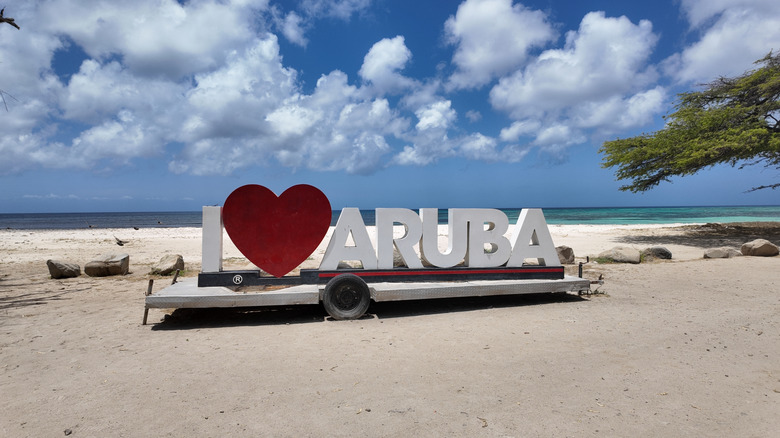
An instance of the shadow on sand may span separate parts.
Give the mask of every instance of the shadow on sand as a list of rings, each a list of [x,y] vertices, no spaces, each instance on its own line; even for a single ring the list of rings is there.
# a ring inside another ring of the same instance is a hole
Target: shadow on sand
[[[327,322],[337,324],[341,322],[332,320],[320,305],[289,306],[252,308],[218,308],[196,309],[177,309],[165,316],[163,321],[152,326],[152,330],[179,330],[243,326],[279,325]],[[367,313],[360,319],[384,319],[461,312],[499,308],[533,306],[558,303],[583,302],[586,298],[564,293],[541,293],[514,295],[437,299],[371,303]]]
[[[759,238],[768,240],[777,244],[780,240],[780,222],[758,222],[748,223],[736,223],[722,224],[714,223],[702,225],[688,225],[679,227],[675,229],[679,233],[668,235],[640,235],[626,236],[616,239],[622,243],[642,245],[654,245],[673,244],[685,246],[708,248],[727,246],[739,249],[742,244]]]
[[[76,289],[66,289],[62,287],[55,291],[51,290],[52,287],[59,287],[59,283],[43,282],[20,282],[4,280],[0,284],[0,310],[14,309],[48,304],[50,302],[70,299],[67,294],[82,292],[90,289],[87,287]],[[25,290],[25,293],[13,294],[17,290]]]

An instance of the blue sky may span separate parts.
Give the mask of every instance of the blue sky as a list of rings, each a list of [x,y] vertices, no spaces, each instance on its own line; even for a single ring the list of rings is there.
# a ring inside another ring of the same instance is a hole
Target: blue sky
[[[744,192],[753,186],[776,183],[780,175],[777,169],[719,167],[667,183],[642,195],[620,192],[612,170],[601,168],[598,150],[603,141],[660,129],[676,95],[720,76],[740,75],[771,50],[780,50],[780,2],[763,0],[679,0],[654,2],[549,0],[514,2],[510,0],[422,1],[390,0],[222,0],[109,2],[84,0],[51,0],[8,3],[4,15],[15,18],[22,30],[0,25],[0,82],[9,109],[0,109],[0,213],[26,212],[198,210],[202,205],[220,204],[235,187],[251,183],[265,185],[278,193],[299,182],[315,185],[325,192],[334,207],[559,207],[780,204],[777,191]]]

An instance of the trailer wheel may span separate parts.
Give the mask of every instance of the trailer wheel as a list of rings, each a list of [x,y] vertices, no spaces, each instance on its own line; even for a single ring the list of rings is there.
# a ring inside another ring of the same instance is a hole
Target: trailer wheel
[[[370,302],[370,293],[368,285],[358,276],[351,274],[341,274],[328,282],[325,288],[323,296],[323,305],[328,314],[333,318],[337,320],[347,320],[360,318],[368,309]]]

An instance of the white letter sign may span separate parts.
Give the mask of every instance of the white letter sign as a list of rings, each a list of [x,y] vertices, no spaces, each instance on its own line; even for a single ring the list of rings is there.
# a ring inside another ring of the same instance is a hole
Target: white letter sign
[[[423,234],[420,246],[421,259],[432,265],[443,268],[447,268],[452,267],[463,261],[466,256],[467,244],[467,222],[456,220],[455,208],[448,211],[448,250],[444,253],[440,252],[438,246],[438,209],[434,208],[424,208],[419,211],[422,218],[423,230]]]
[[[375,211],[377,235],[377,256],[379,269],[393,269],[393,247],[397,249],[408,268],[422,268],[423,266],[413,248],[420,240],[422,235],[422,223],[420,217],[413,211],[409,209],[393,208],[379,208]],[[404,226],[405,234],[396,240],[393,236],[393,229],[396,222],[400,223]]]
[[[508,230],[508,218],[502,211],[493,209],[464,209],[456,211],[468,224],[468,247],[466,265],[470,267],[494,267],[504,265],[510,256],[511,248],[509,241],[504,235]],[[490,249],[486,251],[486,244]]]
[[[377,269],[377,257],[358,208],[344,208],[340,215],[320,266],[321,270],[336,270],[339,262],[347,260],[357,260],[361,262],[364,269]],[[350,235],[352,236],[355,246],[347,246],[347,242]]]
[[[511,242],[506,236],[509,227],[507,215],[497,209],[449,209],[448,214],[448,249],[442,253],[438,245],[438,208],[422,208],[419,216],[409,209],[391,208],[376,209],[377,248],[374,249],[359,211],[355,208],[344,208],[339,218],[320,267],[321,270],[336,270],[340,261],[359,260],[365,269],[393,269],[393,248],[397,249],[408,268],[421,269],[424,262],[440,268],[451,268],[463,262],[466,267],[483,268],[504,266],[509,267],[521,267],[526,259],[536,259],[541,266],[560,266],[558,256],[541,209],[522,209],[514,228]],[[394,227],[396,223],[403,225],[405,231],[402,237],[394,238]],[[347,245],[350,234],[354,241],[354,245]],[[418,245],[420,256],[415,252],[414,245]]]
[[[507,264],[508,267],[517,267],[522,266],[524,260],[530,258],[537,258],[540,265],[549,266],[560,266],[560,262],[543,214],[541,209],[523,209],[520,214],[513,233],[513,252]]]

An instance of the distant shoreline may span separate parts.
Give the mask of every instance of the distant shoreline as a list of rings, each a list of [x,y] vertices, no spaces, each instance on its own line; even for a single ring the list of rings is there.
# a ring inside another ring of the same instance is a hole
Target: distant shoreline
[[[121,251],[130,254],[134,264],[151,264],[157,262],[162,254],[173,252],[184,255],[186,262],[196,264],[189,269],[197,269],[201,256],[202,231],[200,227],[159,228],[125,228],[12,230],[0,229],[0,247],[4,250],[0,255],[0,263],[35,263],[49,258],[58,259],[64,257],[82,261],[103,253]],[[746,242],[760,238],[780,243],[780,221],[720,224],[637,224],[625,225],[581,224],[577,225],[561,224],[550,224],[549,229],[556,246],[564,245],[572,248],[578,257],[593,256],[619,245],[627,245],[640,249],[652,246],[665,246],[673,253],[674,261],[700,259],[705,249],[726,246],[738,248]],[[225,232],[223,241],[225,263],[233,263],[235,269],[243,269],[247,262]],[[304,267],[317,268],[333,229],[332,227]],[[440,248],[447,248],[447,225],[439,225]],[[369,239],[376,240],[375,226],[368,226]],[[117,238],[124,242],[123,247],[117,246]]]
[[[666,224],[744,223],[751,222],[780,222],[780,206],[728,206],[724,207],[641,207],[549,208],[543,209],[548,225],[621,225]],[[120,212],[96,213],[0,213],[0,229],[22,229],[26,230],[49,229],[177,228],[201,226],[201,211],[190,212]],[[375,225],[375,210],[361,210],[364,222],[368,225]],[[506,213],[511,224],[515,223],[521,209],[499,209]],[[439,209],[439,224],[448,224],[448,209]],[[331,225],[335,225],[341,210],[334,210],[332,214]]]

